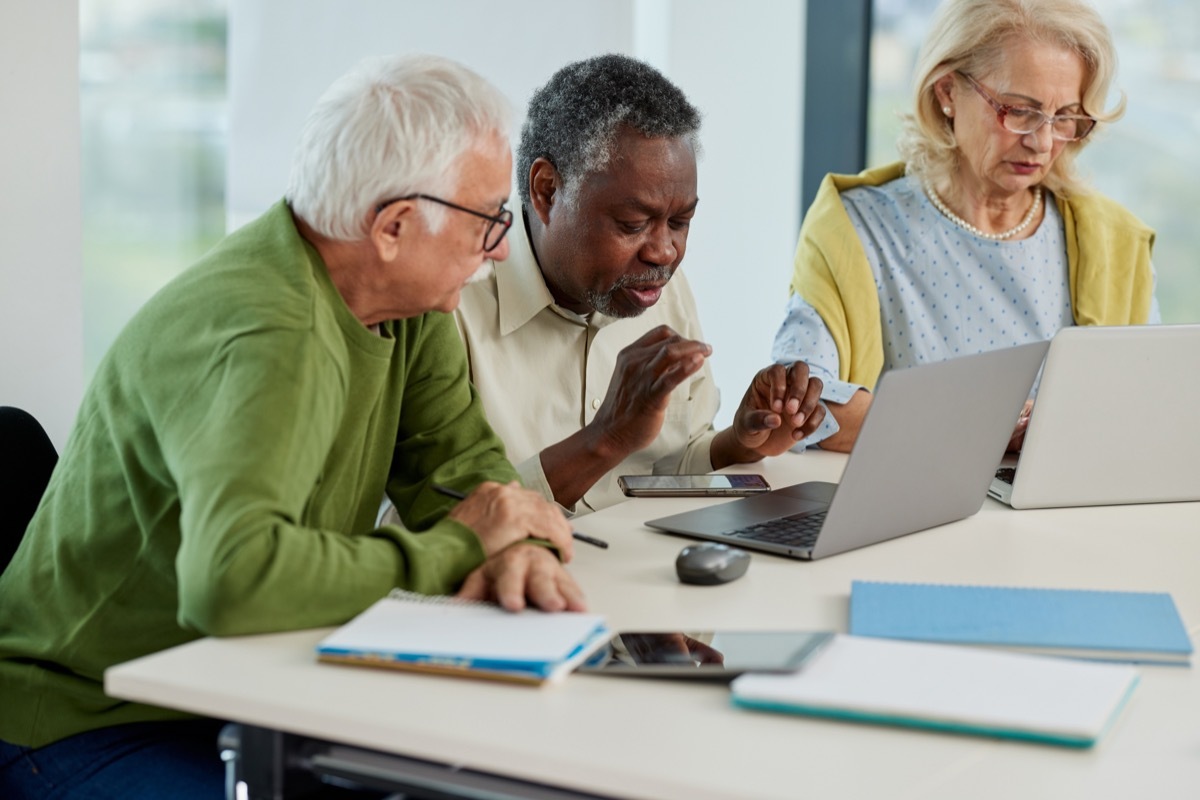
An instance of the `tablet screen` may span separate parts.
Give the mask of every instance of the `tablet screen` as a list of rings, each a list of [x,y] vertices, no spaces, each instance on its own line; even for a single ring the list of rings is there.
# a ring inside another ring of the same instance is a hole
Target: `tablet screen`
[[[827,632],[783,631],[689,631],[685,632],[620,632],[580,669],[587,672],[611,674],[720,679],[730,679],[743,672],[795,672],[833,636]]]

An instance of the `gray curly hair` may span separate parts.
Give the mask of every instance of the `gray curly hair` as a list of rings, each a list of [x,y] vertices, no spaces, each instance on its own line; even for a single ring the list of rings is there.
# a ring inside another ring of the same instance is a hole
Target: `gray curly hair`
[[[530,203],[529,170],[535,159],[544,158],[553,163],[563,180],[562,199],[569,203],[581,178],[605,168],[613,155],[612,147],[619,127],[627,125],[645,136],[655,138],[688,137],[695,152],[699,152],[698,133],[701,115],[680,89],[653,67],[624,55],[608,54],[569,64],[558,71],[531,98],[517,153],[518,188],[522,203],[527,207]]]

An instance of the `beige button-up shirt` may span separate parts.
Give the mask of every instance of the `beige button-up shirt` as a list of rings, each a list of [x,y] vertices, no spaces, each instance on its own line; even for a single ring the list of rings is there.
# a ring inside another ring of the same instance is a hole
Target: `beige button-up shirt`
[[[509,233],[510,257],[495,265],[489,275],[465,287],[455,316],[468,353],[471,378],[482,398],[487,418],[504,443],[525,485],[554,500],[539,457],[541,450],[568,437],[592,421],[605,398],[619,352],[653,327],[666,323],[684,337],[703,340],[694,299],[682,271],[677,271],[657,303],[638,317],[619,319],[593,313],[590,320],[556,305],[538,266],[519,215]],[[719,406],[719,393],[707,364],[673,391],[660,435],[650,447],[633,454],[593,486],[569,513],[581,514],[611,505],[625,499],[617,485],[617,475],[702,473],[712,471],[709,451],[714,432],[712,423]]]

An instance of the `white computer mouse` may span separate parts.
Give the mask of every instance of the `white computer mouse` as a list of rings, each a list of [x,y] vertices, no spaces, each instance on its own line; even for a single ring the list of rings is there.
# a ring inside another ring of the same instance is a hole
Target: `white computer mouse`
[[[744,575],[750,563],[750,554],[745,551],[715,542],[706,542],[700,544],[688,545],[681,550],[676,559],[676,571],[680,580],[685,583],[704,585],[715,585],[730,582]]]

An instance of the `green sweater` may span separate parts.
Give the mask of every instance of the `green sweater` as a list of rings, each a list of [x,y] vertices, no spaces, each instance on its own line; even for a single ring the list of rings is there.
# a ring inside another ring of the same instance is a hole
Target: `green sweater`
[[[468,490],[483,480],[517,479],[468,379],[466,358],[451,316],[435,313],[385,324],[382,337],[366,329],[344,305],[315,249],[300,237],[284,202],[232,235],[153,297],[125,328],[98,369],[41,505],[0,585],[0,740],[37,747],[86,730],[128,722],[171,718],[182,714],[112,699],[102,691],[103,670],[112,665],[208,635],[247,634],[341,624],[396,586],[427,593],[450,593],[485,556],[473,531],[443,516],[453,502],[428,489],[433,481]],[[385,488],[409,530],[374,525]]]

